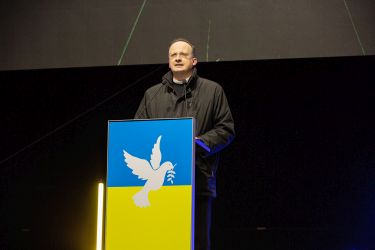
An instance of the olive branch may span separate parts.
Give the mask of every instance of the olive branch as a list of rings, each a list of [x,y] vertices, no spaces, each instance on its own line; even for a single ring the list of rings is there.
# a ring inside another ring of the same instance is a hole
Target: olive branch
[[[177,164],[174,165],[172,170],[168,170],[167,173],[167,181],[171,183],[172,184],[173,184],[173,180],[175,177],[176,172],[173,170],[174,168]]]

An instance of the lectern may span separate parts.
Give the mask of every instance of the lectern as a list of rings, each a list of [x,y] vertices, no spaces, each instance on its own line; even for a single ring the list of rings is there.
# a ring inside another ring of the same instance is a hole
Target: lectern
[[[148,250],[152,249],[163,250],[194,250],[194,134],[194,118],[182,118],[180,119],[124,120],[108,122],[107,178],[106,189],[105,250]]]

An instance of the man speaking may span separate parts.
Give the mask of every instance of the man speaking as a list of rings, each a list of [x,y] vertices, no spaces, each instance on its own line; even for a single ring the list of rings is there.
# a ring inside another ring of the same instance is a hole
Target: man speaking
[[[195,55],[195,48],[193,44],[185,39],[180,38],[171,41],[168,54],[170,71],[163,76],[162,83],[156,85],[150,88],[146,91],[134,119],[169,118],[194,117],[196,121],[196,129],[195,142],[196,140],[195,171],[195,250],[206,250],[210,249],[210,238],[211,216],[212,200],[216,195],[216,172],[219,161],[219,152],[227,146],[234,138],[234,122],[231,113],[224,91],[220,85],[210,80],[199,77],[195,67],[198,61]]]

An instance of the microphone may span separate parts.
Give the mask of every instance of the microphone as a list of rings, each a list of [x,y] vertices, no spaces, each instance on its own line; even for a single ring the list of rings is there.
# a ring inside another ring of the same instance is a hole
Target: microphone
[[[186,117],[188,117],[188,113],[187,100],[187,92],[186,94],[187,81],[184,79],[182,82],[183,86],[184,84],[184,89],[185,105],[185,111]]]

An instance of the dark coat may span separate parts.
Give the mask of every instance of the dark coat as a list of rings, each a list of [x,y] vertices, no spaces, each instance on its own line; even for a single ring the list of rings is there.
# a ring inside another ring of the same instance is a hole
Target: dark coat
[[[196,121],[196,137],[199,137],[210,149],[209,153],[196,144],[196,152],[195,161],[196,168],[195,175],[195,189],[197,194],[202,195],[216,196],[216,172],[219,161],[219,152],[229,144],[234,138],[234,122],[231,113],[224,91],[220,85],[212,81],[199,77],[194,67],[193,73],[186,85],[186,92],[178,96],[173,87],[173,77],[171,71],[164,75],[162,83],[156,85],[150,88],[146,91],[134,119],[169,118],[194,117]]]

